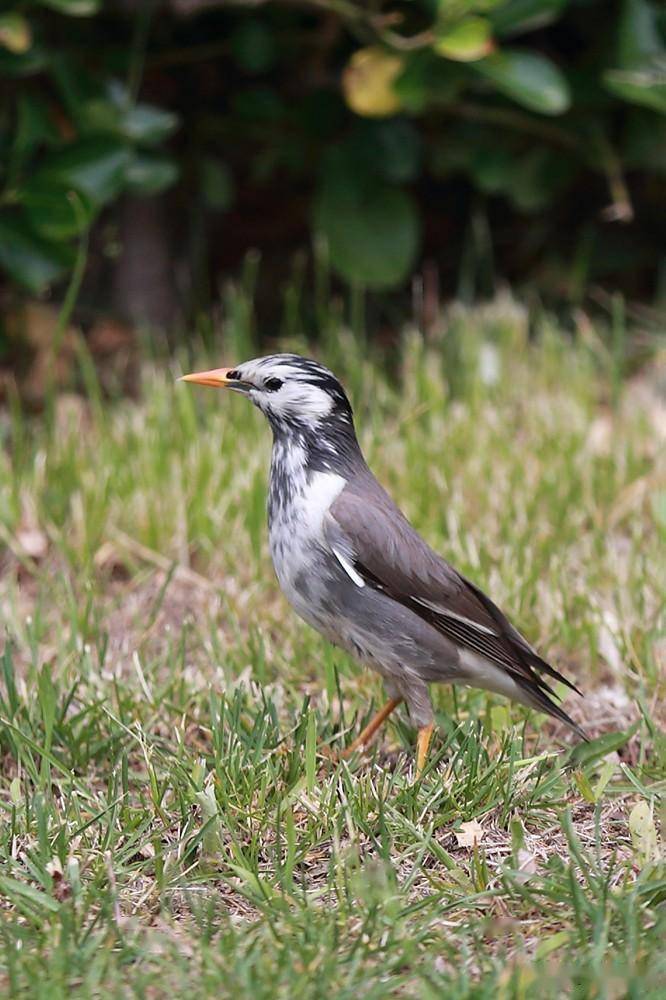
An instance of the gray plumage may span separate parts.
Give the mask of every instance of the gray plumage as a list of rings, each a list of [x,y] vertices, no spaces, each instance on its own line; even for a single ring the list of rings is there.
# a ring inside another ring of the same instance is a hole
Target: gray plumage
[[[545,676],[576,688],[540,656],[485,594],[434,552],[414,529],[368,469],[356,439],[351,408],[342,387],[332,373],[315,362],[295,355],[277,355],[248,362],[225,372],[225,384],[245,394],[266,414],[274,433],[268,506],[270,552],[281,588],[299,615],[327,638],[382,675],[390,698],[404,698],[414,723],[421,729],[434,720],[427,686],[433,682],[460,683],[493,691],[556,717],[585,739],[585,734],[556,702]]]

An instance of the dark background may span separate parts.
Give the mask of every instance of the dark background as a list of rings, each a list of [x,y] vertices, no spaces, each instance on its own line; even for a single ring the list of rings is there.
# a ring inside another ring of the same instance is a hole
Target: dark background
[[[198,0],[99,2],[95,0],[16,1],[0,6],[0,259],[3,312],[0,352],[6,363],[16,359],[24,304],[41,298],[88,328],[103,318],[164,329],[174,341],[218,305],[230,280],[252,283],[260,325],[271,335],[279,333],[295,308],[306,331],[319,300],[363,294],[374,331],[391,328],[417,309],[427,327],[444,300],[479,301],[506,285],[527,302],[571,315],[580,307],[609,316],[618,292],[639,320],[655,324],[664,294],[664,173],[666,169],[666,56],[664,7],[644,0],[420,0],[410,3],[349,3],[345,0],[232,4]]]

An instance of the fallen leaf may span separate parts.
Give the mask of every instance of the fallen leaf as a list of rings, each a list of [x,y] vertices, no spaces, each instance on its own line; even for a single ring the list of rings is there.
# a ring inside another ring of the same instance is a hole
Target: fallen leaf
[[[485,832],[480,823],[475,819],[470,821],[461,823],[460,829],[455,831],[457,842],[459,847],[474,847],[482,842]]]
[[[634,849],[639,856],[641,863],[645,864],[653,860],[657,860],[660,853],[652,806],[641,799],[633,808],[629,817],[629,828]]]
[[[537,865],[536,856],[524,847],[520,847],[517,854],[518,869],[516,873],[516,881],[523,884],[529,880],[537,871]]]

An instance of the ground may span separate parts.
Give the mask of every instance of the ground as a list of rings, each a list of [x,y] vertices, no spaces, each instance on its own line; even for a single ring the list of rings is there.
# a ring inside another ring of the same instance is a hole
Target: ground
[[[415,782],[409,718],[395,717],[368,753],[335,765],[320,750],[347,744],[382,698],[380,683],[297,621],[280,595],[269,564],[264,521],[269,434],[261,416],[239,398],[174,382],[181,370],[241,360],[256,350],[228,325],[213,355],[167,361],[146,357],[139,399],[108,399],[83,355],[83,394],[61,395],[43,416],[26,418],[17,405],[0,417],[0,611],[5,633],[0,688],[0,985],[5,994],[47,997],[128,996],[379,997],[662,997],[666,966],[663,951],[665,880],[659,798],[665,787],[663,593],[666,490],[664,471],[666,420],[657,359],[621,381],[601,338],[586,325],[574,338],[546,324],[530,339],[523,311],[507,300],[470,314],[456,309],[426,338],[409,329],[387,359],[368,358],[346,330],[334,326],[318,350],[348,384],[364,449],[375,471],[430,543],[493,596],[542,652],[580,686],[585,698],[561,690],[567,709],[593,738],[582,748],[560,724],[477,691],[434,689],[438,728],[428,771]]]

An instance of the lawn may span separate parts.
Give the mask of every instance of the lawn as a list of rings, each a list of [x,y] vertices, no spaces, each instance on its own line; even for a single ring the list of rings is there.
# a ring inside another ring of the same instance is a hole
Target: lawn
[[[396,716],[369,752],[335,765],[319,749],[346,745],[382,699],[381,683],[296,620],[279,592],[268,558],[264,510],[271,434],[246,400],[174,382],[180,371],[240,360],[257,352],[238,315],[227,319],[225,351],[200,348],[171,362],[145,352],[140,399],[103,397],[86,355],[80,355],[82,394],[62,394],[43,416],[26,417],[17,405],[0,415],[0,612],[4,650],[0,675],[0,990],[4,995],[49,997],[452,997],[664,997],[666,881],[660,827],[666,771],[663,587],[666,537],[665,414],[655,363],[620,380],[616,357],[587,324],[572,338],[547,323],[530,339],[523,310],[507,300],[471,313],[455,310],[425,339],[409,328],[384,358],[361,349],[345,328],[331,324],[317,351],[348,385],[368,462],[435,548],[492,595],[543,653],[577,682],[585,698],[563,691],[566,708],[593,738],[581,748],[561,725],[476,690],[434,688],[438,727],[428,770],[415,783],[410,719]]]

